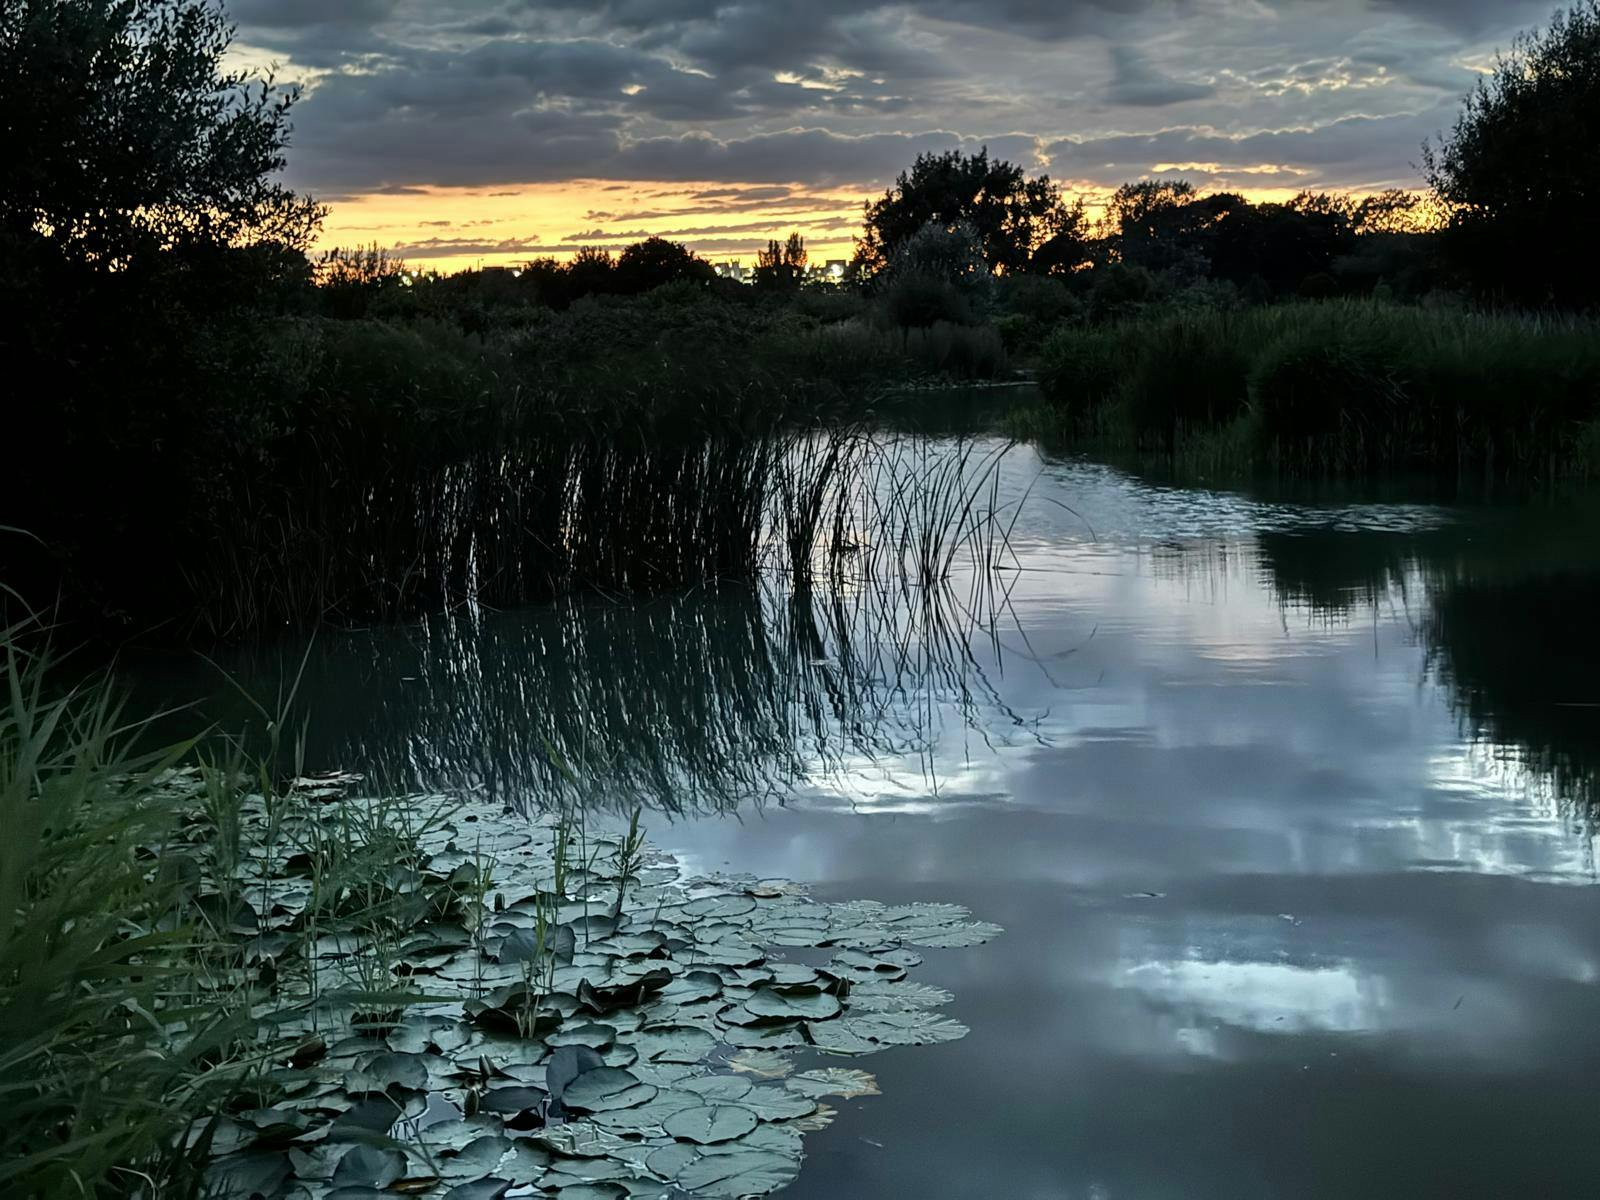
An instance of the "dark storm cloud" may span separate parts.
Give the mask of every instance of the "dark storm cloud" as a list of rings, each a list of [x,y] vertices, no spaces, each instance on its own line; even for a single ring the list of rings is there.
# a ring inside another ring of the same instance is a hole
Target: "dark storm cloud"
[[[234,0],[232,11],[249,46],[283,54],[306,74],[290,168],[296,182],[327,194],[434,185],[508,185],[577,178],[877,187],[921,152],[982,145],[1035,169],[1037,145],[1051,144],[1056,173],[1103,185],[1167,162],[1212,162],[1238,168],[1276,163],[1312,172],[1324,184],[1407,178],[1422,137],[1442,126],[1488,53],[1541,13],[1544,0],[817,0],[394,0]]]
[[[1113,103],[1136,107],[1158,107],[1206,98],[1215,94],[1216,87],[1209,83],[1181,81],[1167,76],[1152,67],[1138,51],[1131,47],[1116,46],[1111,50],[1116,75],[1105,97]]]
[[[1373,8],[1380,12],[1391,11],[1417,17],[1447,27],[1473,33],[1518,29],[1548,18],[1556,5],[1555,0],[1372,0]]]
[[[286,30],[340,26],[348,28],[368,27],[393,16],[399,0],[256,0],[232,0],[225,6],[229,17],[242,26]]]
[[[1438,131],[1454,109],[1440,108],[1428,112],[1384,117],[1351,116],[1320,127],[1271,131],[1232,137],[1201,129],[1177,128],[1146,135],[1127,135],[1053,142],[1045,149],[1054,171],[1075,175],[1109,172],[1114,177],[1149,174],[1160,164],[1204,163],[1239,169],[1281,164],[1308,170],[1319,178],[1333,171],[1357,184],[1385,179],[1401,166],[1417,160],[1423,140]]]

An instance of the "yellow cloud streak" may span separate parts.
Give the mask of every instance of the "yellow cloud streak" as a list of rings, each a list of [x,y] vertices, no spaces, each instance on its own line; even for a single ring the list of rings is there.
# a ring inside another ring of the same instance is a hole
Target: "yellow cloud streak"
[[[805,237],[812,259],[849,258],[867,194],[845,189],[814,190],[717,183],[624,183],[580,180],[474,189],[428,187],[345,198],[333,202],[316,250],[371,244],[395,250],[412,266],[448,271],[491,265],[512,265],[546,255],[565,259],[586,243],[619,248],[651,233],[674,238],[715,262],[739,258],[749,263],[769,238],[783,238],[796,229]]]

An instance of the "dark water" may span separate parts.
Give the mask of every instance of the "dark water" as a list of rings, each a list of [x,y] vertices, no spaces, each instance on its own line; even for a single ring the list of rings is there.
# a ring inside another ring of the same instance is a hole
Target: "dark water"
[[[322,637],[312,648],[300,694],[310,765],[364,768],[400,786],[449,787],[534,804],[562,794],[602,806],[653,805],[652,837],[693,865],[813,881],[822,896],[961,902],[1008,931],[988,947],[931,953],[919,979],[949,988],[972,1035],[948,1046],[891,1050],[866,1061],[885,1094],[842,1104],[837,1124],[815,1136],[794,1198],[1534,1197],[1595,1194],[1600,1173],[1593,1104],[1600,1078],[1600,891],[1593,886],[1600,793],[1600,559],[1593,501],[1438,503],[1426,493],[1265,495],[1152,486],[1112,468],[1017,452],[1006,463],[1006,496],[1035,486],[1011,537],[1019,568],[983,587],[964,577],[926,604],[867,587],[800,600],[708,592],[629,608],[583,602],[496,616],[465,612],[409,629]],[[190,699],[224,724],[244,716],[202,663],[154,659],[131,663],[145,698]],[[229,659],[246,688],[269,692],[299,652],[288,647]]]

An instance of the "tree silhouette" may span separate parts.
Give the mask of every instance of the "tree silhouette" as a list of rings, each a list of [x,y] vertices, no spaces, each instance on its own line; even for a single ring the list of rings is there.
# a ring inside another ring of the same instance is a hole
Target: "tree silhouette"
[[[277,181],[289,135],[288,112],[297,94],[222,66],[232,31],[218,6],[205,0],[76,0],[69,4],[0,0],[0,162],[0,229],[11,246],[31,245],[71,261],[122,270],[156,252],[269,242],[304,251],[320,223],[324,210]]]
[[[1600,256],[1600,0],[1581,0],[1568,11],[1558,14],[1546,30],[1522,34],[1468,98],[1451,135],[1423,148],[1427,179],[1449,212],[1443,244],[1447,257],[1466,282],[1482,294],[1533,304],[1586,305],[1600,296],[1594,265]]]
[[[804,280],[808,256],[802,236],[797,232],[792,232],[783,244],[771,239],[766,250],[759,251],[755,277],[755,286],[776,290],[796,290]]]
[[[990,157],[986,148],[970,156],[958,150],[919,156],[909,172],[901,172],[894,186],[866,208],[864,231],[857,244],[857,260],[868,273],[884,270],[902,244],[932,223],[949,227],[965,222],[975,231],[990,269],[1003,272],[1026,271],[1036,251],[1063,230],[1071,212],[1048,177],[1028,179],[1020,166]]]
[[[658,237],[652,237],[625,248],[617,260],[615,270],[616,289],[625,294],[638,294],[666,284],[686,280],[705,282],[714,278],[714,271],[708,263],[679,243]]]

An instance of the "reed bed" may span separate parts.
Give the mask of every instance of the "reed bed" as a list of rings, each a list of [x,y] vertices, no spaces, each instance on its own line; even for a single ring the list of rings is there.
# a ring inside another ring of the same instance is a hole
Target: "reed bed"
[[[1585,317],[1476,312],[1340,300],[1231,311],[1206,310],[1130,320],[1104,327],[1070,326],[1057,331],[1045,345],[1040,378],[1051,410],[1025,420],[1024,431],[1097,440],[1120,449],[1167,452],[1313,474],[1401,469],[1551,476],[1592,474],[1600,469],[1600,327]]]

